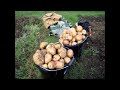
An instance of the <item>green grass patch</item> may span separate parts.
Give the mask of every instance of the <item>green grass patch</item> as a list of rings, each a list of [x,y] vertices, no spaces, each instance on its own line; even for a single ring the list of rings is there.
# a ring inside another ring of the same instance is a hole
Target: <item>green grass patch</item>
[[[31,71],[30,67],[31,68],[34,70],[38,70],[35,68],[34,67],[33,69],[33,65],[32,66],[33,62],[28,64],[28,62],[31,62],[32,60],[32,56],[30,60],[29,58],[32,53],[33,54],[38,47],[39,45],[39,43],[37,39],[38,38],[43,37],[39,35],[36,35],[36,33],[40,32],[42,30],[39,26],[38,28],[38,25],[29,25],[31,26],[26,25],[25,27],[22,27],[28,31],[27,33],[24,33],[22,37],[16,39],[15,44],[15,54],[16,62],[15,60],[16,64],[18,61],[19,63],[17,67],[19,68],[15,69],[16,73],[15,74],[16,78],[29,78],[30,72],[29,74],[30,70],[31,72],[36,72],[34,71]],[[29,65],[29,68],[28,67]]]
[[[15,11],[15,16],[18,17],[31,17],[32,16],[41,17],[47,13],[49,13],[54,12],[63,16],[63,17],[74,25],[78,20],[79,18],[79,16],[104,16],[105,15],[105,11]]]
[[[50,43],[53,43],[58,42],[58,38],[54,36],[49,36],[51,37],[47,37],[43,40]]]
[[[32,61],[32,57],[35,52],[37,48],[39,48],[40,41],[41,42],[45,41],[52,42],[56,42],[58,39],[57,38],[53,36],[49,37],[48,34],[48,32],[41,23],[42,22],[38,23],[37,20],[35,23],[33,19],[31,19],[30,18],[29,23],[28,23],[22,27],[22,32],[23,32],[21,37],[17,38],[15,38],[15,67],[16,65],[15,70],[15,78],[22,79],[33,79],[31,78],[37,79],[41,79],[43,78],[42,74],[37,68],[34,64],[33,59]]]
[[[95,48],[93,47],[89,47],[91,48],[83,49],[82,54],[84,57],[95,56],[100,52]]]
[[[75,61],[72,66],[68,69],[68,71],[65,76],[64,79],[84,79],[85,77],[85,68],[83,64],[79,62]]]
[[[53,12],[63,15],[64,17],[73,16],[73,17],[78,15],[85,16],[100,16],[105,15],[105,11],[15,11],[15,16],[18,17],[26,17],[35,16],[39,16],[39,17],[44,15],[44,14]]]

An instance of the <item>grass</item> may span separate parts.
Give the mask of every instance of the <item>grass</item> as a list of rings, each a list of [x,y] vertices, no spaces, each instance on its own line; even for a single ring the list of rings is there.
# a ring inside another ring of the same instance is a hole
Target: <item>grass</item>
[[[32,60],[32,56],[30,58],[30,54],[31,56],[35,50],[38,48],[39,44],[45,36],[42,34],[46,32],[44,32],[42,27],[42,32],[40,27],[37,26],[39,25],[27,25],[23,27],[23,30],[29,31],[26,33],[24,33],[22,37],[16,39],[15,44],[15,57],[17,65],[17,68],[15,69],[16,73],[15,72],[16,78],[35,78],[33,77],[32,76],[32,75],[36,76],[36,78],[40,78],[41,76],[41,74],[33,64]],[[42,35],[36,35],[39,31],[41,34]],[[38,39],[41,38],[41,40],[39,43],[37,39],[38,37]]]
[[[99,73],[97,69],[97,65],[96,67],[95,65],[100,62],[94,61],[91,63],[91,61],[89,60],[80,61],[83,60],[79,58],[79,60],[75,60],[75,61],[68,71],[64,78],[65,79],[87,79],[88,76],[92,76],[89,78],[96,78],[94,77],[99,78],[97,76],[101,74],[95,75],[98,73]],[[99,53],[97,49],[92,47],[84,49],[83,48],[81,55],[82,53],[82,57],[85,58],[83,59],[91,57],[92,55],[92,57],[97,56],[98,52]]]
[[[53,12],[63,15],[65,17],[73,16],[75,19],[74,15],[75,16],[77,17],[78,15],[83,16],[98,16],[105,15],[105,12],[103,11],[15,11],[15,16],[18,17],[24,17],[37,16],[39,17],[44,15],[44,14]]]
[[[76,61],[75,61],[71,67],[69,69],[64,78],[65,79],[84,79],[85,75],[85,68],[82,63],[80,63]]]
[[[92,46],[87,49],[83,49],[82,54],[84,57],[95,56],[100,52],[95,48],[92,47]]]
[[[35,66],[32,60],[32,57],[35,51],[39,46],[40,42],[44,41],[51,42],[57,42],[58,40],[57,38],[53,36],[49,37],[48,35],[48,31],[44,28],[41,22],[39,22],[41,15],[42,17],[45,13],[52,12],[50,11],[19,11],[15,11],[15,18],[28,17],[30,17],[29,22],[26,24],[21,26],[23,31],[21,37],[17,38],[15,38],[15,78],[22,79],[43,79],[43,77],[41,73]],[[101,16],[105,14],[105,12],[103,11],[91,11],[93,12],[87,11],[72,11],[68,12],[62,11],[54,11],[57,13],[62,15],[69,21],[73,24],[78,21],[78,16]],[[85,71],[86,71],[85,67],[82,63],[78,62],[75,61],[72,67],[67,74],[66,73],[65,79],[84,79],[86,74]],[[91,47],[90,49],[87,49],[83,51],[82,55],[89,57],[91,55],[96,55],[98,53],[97,50]],[[92,70],[94,72],[96,71],[93,67]],[[33,20],[33,16],[37,18],[34,20]]]
[[[57,13],[61,15],[65,18],[70,22],[73,24],[76,24],[74,23],[78,21],[78,17],[81,16],[104,16],[105,14],[105,12],[103,11],[26,11],[28,12],[24,11],[15,11],[15,16],[18,17],[32,17],[30,16],[42,17],[44,14],[53,12]]]
[[[43,40],[50,43],[53,43],[58,42],[58,38],[57,38],[53,36],[48,37],[50,38],[47,37]]]

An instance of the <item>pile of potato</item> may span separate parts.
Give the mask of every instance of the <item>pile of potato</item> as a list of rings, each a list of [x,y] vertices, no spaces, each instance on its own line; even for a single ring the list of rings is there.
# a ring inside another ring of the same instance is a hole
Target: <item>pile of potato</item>
[[[64,45],[75,45],[81,43],[82,43],[82,42],[86,37],[86,35],[87,33],[85,29],[84,30],[82,26],[76,26],[74,29],[73,27],[67,30],[66,31],[65,29],[60,37],[59,42]]]
[[[62,44],[58,43],[60,42],[53,43],[43,42],[39,45],[41,46],[39,48],[41,49],[36,50],[35,54],[33,56],[33,60],[35,64],[41,66],[46,69],[60,69],[64,68],[65,64],[67,64],[71,61],[71,57],[72,58],[74,54],[72,49],[70,49],[68,50],[63,47]]]

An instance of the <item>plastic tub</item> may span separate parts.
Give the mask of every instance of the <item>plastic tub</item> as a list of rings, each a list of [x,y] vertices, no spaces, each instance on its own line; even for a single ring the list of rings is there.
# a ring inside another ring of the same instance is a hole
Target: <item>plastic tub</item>
[[[65,65],[63,69],[51,69],[53,70],[43,68],[43,67],[36,65],[38,69],[42,72],[45,79],[62,79],[66,73],[69,67],[71,66],[75,59],[74,60],[74,55],[71,59],[70,63]],[[66,47],[65,47],[65,48],[69,49]]]

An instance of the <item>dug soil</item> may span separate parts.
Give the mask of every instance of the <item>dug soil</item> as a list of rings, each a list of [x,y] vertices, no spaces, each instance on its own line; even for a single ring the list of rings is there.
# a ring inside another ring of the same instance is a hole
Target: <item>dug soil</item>
[[[105,17],[101,16],[102,17],[82,17],[80,18],[86,20],[90,22],[92,26],[92,31],[95,32],[91,38],[93,42],[92,44],[91,42],[88,38],[88,43],[87,47],[86,45],[83,45],[83,49],[88,49],[90,45],[91,46],[98,51],[96,55],[84,56],[86,55],[81,55],[81,57],[79,61],[84,65],[86,71],[84,79],[85,78],[99,78],[97,79],[101,78],[105,78]]]

